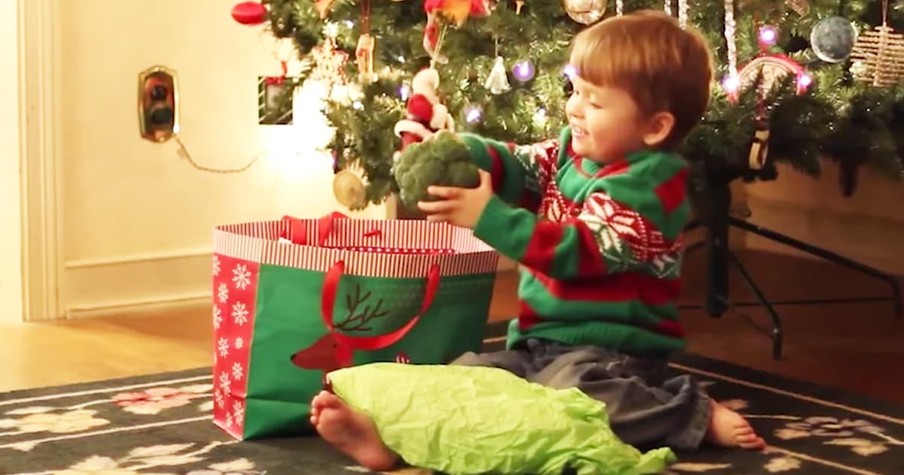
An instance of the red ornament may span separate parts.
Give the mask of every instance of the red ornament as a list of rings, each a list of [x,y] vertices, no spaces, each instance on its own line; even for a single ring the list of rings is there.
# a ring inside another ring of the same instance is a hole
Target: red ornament
[[[267,17],[267,11],[262,3],[253,1],[247,1],[236,4],[233,8],[231,13],[234,20],[241,24],[248,25],[256,25],[264,22]]]

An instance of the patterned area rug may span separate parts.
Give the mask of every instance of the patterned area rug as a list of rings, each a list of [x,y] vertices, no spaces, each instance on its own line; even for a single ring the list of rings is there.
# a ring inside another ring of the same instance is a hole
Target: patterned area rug
[[[135,474],[244,475],[320,474],[324,475],[366,473],[313,436],[236,443],[211,423],[211,379],[208,368],[191,371],[64,387],[0,394],[0,474],[125,475]],[[863,399],[694,356],[686,356],[677,361],[674,368],[697,375],[715,398],[746,414],[770,445],[763,453],[708,449],[692,454],[679,454],[679,460],[668,473],[830,475],[836,474],[881,475],[904,474],[904,408]],[[488,346],[499,346],[499,338],[488,339]],[[410,469],[395,473],[426,473]]]

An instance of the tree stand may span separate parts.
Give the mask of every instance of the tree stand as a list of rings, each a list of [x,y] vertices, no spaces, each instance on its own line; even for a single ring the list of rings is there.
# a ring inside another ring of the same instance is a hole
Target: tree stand
[[[707,213],[701,218],[695,219],[686,227],[687,231],[700,227],[705,227],[704,239],[687,247],[685,254],[705,247],[707,266],[707,293],[704,305],[680,306],[684,309],[704,308],[711,317],[721,317],[729,307],[760,306],[765,309],[772,322],[772,332],[766,331],[747,320],[773,340],[773,359],[781,359],[783,338],[782,321],[774,305],[789,304],[809,304],[893,300],[895,317],[900,319],[902,314],[900,282],[888,274],[830,251],[800,241],[766,228],[739,219],[730,215],[731,193],[728,180],[705,179]],[[732,226],[837,264],[851,268],[885,281],[891,287],[891,295],[887,297],[845,298],[776,301],[769,301],[750,274],[728,246],[729,230]],[[728,269],[730,264],[735,268],[754,294],[756,301],[733,303],[729,300]]]

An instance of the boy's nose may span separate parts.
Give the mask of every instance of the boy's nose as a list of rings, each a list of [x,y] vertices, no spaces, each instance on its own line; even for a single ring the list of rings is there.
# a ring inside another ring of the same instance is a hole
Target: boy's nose
[[[570,119],[579,119],[583,117],[583,114],[579,113],[579,108],[574,107],[572,108],[566,108],[566,116]]]
[[[577,118],[581,117],[581,114],[579,112],[580,109],[575,102],[574,99],[571,99],[566,102],[565,108],[566,116],[571,119],[572,117]]]

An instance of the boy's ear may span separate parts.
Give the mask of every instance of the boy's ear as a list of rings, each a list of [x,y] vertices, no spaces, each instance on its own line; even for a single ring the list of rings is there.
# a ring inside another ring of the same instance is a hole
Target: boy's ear
[[[672,131],[675,125],[675,118],[670,112],[657,112],[648,120],[645,133],[644,132],[643,140],[646,146],[653,147],[660,145],[666,140]]]

